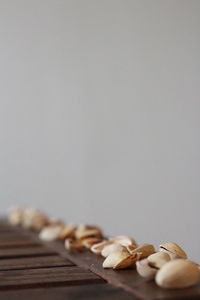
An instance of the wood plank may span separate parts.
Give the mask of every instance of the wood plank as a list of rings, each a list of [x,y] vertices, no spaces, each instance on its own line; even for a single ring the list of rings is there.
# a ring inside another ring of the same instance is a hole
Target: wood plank
[[[22,270],[0,271],[0,290],[11,289],[18,289],[28,287],[28,288],[39,287],[46,287],[58,285],[78,285],[92,283],[98,283],[105,282],[100,277],[93,273],[89,271],[80,268],[76,266],[70,266],[66,267],[59,267],[38,269]]]
[[[0,259],[12,258],[21,257],[33,257],[40,256],[55,255],[57,254],[56,250],[50,248],[44,247],[42,244],[41,246],[37,246],[20,248],[9,248],[3,249],[5,248],[0,249]]]
[[[137,271],[133,269],[120,270],[104,269],[102,265],[104,259],[100,256],[94,254],[89,251],[79,252],[70,252],[65,249],[62,243],[58,242],[47,242],[49,248],[56,249],[62,256],[67,258],[79,266],[86,269],[91,271],[103,278],[109,283],[115,287],[122,288],[136,297],[140,299],[153,300],[173,300],[177,299],[181,300],[183,299],[187,300],[200,299],[200,283],[193,287],[185,289],[177,289],[171,290],[163,289],[157,286],[154,281],[148,281],[138,275]]]
[[[50,267],[69,266],[73,266],[74,264],[68,260],[59,256],[55,255],[53,256],[52,256],[30,257],[13,259],[12,258],[8,259],[1,259],[0,262],[0,271],[7,270],[12,270],[29,269]]]
[[[121,289],[115,288],[110,285],[105,283],[106,284],[100,284],[84,285],[78,286],[56,287],[52,287],[48,289],[46,288],[35,289],[31,289],[31,293],[28,289],[24,290],[4,291],[0,291],[0,300],[5,300],[3,299],[12,300],[25,300],[29,299],[30,300],[34,299],[51,300],[57,300],[55,299],[64,300],[73,300],[77,299],[86,300],[117,300],[138,300],[132,294],[127,293]]]
[[[3,240],[0,236],[0,249],[2,248],[23,247],[37,246],[41,245],[37,242],[30,239],[26,240],[28,239],[18,238],[12,239],[8,239],[4,238]]]

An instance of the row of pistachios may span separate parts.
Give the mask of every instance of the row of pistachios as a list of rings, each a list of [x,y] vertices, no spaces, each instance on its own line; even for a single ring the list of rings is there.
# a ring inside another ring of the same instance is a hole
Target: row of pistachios
[[[136,267],[138,274],[148,280],[155,280],[158,286],[165,288],[184,288],[194,285],[199,281],[200,275],[200,269],[199,265],[187,259],[187,255],[183,249],[175,243],[168,242],[161,245],[157,252],[152,244],[148,244],[138,245],[134,239],[126,235],[109,238],[105,238],[101,229],[97,226],[83,225],[67,224],[63,221],[50,218],[40,210],[20,207],[16,207],[11,209],[8,217],[9,221],[12,225],[19,226],[37,231],[41,240],[48,241],[59,240],[63,241],[66,249],[70,251],[82,251],[87,248],[96,255],[100,255],[105,258],[103,262],[103,268],[121,269],[132,268]]]

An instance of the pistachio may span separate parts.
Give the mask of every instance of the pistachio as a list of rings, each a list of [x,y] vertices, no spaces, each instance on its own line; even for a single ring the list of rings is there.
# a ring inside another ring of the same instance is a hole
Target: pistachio
[[[183,249],[178,245],[176,243],[170,242],[166,242],[168,243],[165,243],[161,245],[160,246],[160,251],[162,251],[168,253],[170,255],[171,259],[180,258],[187,259],[187,256]]]
[[[138,259],[138,253],[130,254],[126,251],[113,251],[115,252],[111,252],[106,258],[103,263],[103,268],[123,269],[127,268],[133,265]]]
[[[84,247],[89,249],[95,244],[101,242],[101,239],[100,238],[92,237],[91,238],[87,238],[82,241]]]
[[[141,276],[147,279],[149,279],[149,280],[154,278],[157,272],[157,269],[153,267],[150,266],[147,258],[141,260],[136,262],[136,267],[137,271],[139,274]]]
[[[136,248],[131,249],[133,248],[130,246],[127,247],[127,249],[131,254],[134,253],[141,253],[141,258],[143,258],[147,257],[152,254],[155,253],[155,249],[153,245],[151,244],[145,244],[140,246]]]
[[[101,250],[101,255],[104,257],[106,257],[111,253],[115,251],[121,251],[126,250],[126,248],[118,243],[112,243],[112,244],[104,246],[102,252]]]
[[[39,238],[46,241],[52,241],[58,239],[60,234],[62,230],[62,226],[58,225],[49,225],[51,226],[47,226],[43,228],[39,234]]]
[[[90,237],[102,237],[102,233],[100,229],[98,227],[94,226],[84,225],[80,225],[77,229],[75,233],[76,240],[77,239],[84,239]]]
[[[162,252],[156,252],[158,253],[151,254],[147,259],[150,266],[155,268],[159,269],[166,263],[171,260],[171,259],[168,253]]]
[[[93,245],[92,246],[90,249],[93,253],[97,254],[101,254],[102,251],[105,246],[112,244],[112,242],[107,240],[103,240],[102,242],[97,243]]]
[[[67,250],[71,250],[82,251],[84,247],[83,246],[82,240],[75,240],[71,238],[69,238],[65,240],[65,247]]]
[[[74,236],[77,226],[72,224],[66,224],[68,225],[63,225],[59,235],[59,239],[63,240],[64,239],[71,237],[75,237]]]
[[[16,207],[12,207],[8,210],[10,211],[8,218],[10,224],[15,226],[20,225],[21,225],[23,218],[24,210],[23,208],[19,206],[14,206]]]
[[[131,245],[136,247],[137,245],[136,241],[132,238],[128,236],[122,235],[118,236],[117,236],[113,238],[108,239],[111,241],[116,242],[126,247]]]
[[[31,209],[33,208],[29,209],[25,209],[23,215],[22,225],[26,228],[35,229],[33,230],[39,231],[48,224],[48,219],[46,215],[40,211],[35,209]]]
[[[199,272],[198,268],[196,264],[190,261],[183,259],[175,259],[166,263],[158,272],[156,276],[156,282],[160,287],[167,288],[184,288],[189,287],[194,285],[198,282],[199,278]]]

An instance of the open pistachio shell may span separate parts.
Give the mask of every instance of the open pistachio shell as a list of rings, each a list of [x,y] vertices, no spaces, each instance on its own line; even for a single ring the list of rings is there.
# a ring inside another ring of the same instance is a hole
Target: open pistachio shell
[[[93,253],[97,254],[101,254],[102,251],[105,246],[112,244],[112,241],[104,240],[101,242],[97,243],[93,245],[92,246],[90,249]]]
[[[187,259],[187,255],[183,249],[177,244],[172,242],[168,242],[166,243],[165,243],[161,245],[160,246],[160,251],[162,251],[168,253],[172,259],[176,258],[180,258]]]
[[[75,240],[71,238],[69,238],[65,240],[65,247],[67,250],[71,250],[82,251],[84,248],[82,241],[83,240]]]
[[[127,249],[130,253],[141,253],[141,258],[143,258],[147,257],[152,254],[155,253],[155,249],[153,245],[151,244],[145,244],[143,245],[142,245],[136,248],[132,249],[131,246],[128,246]]]
[[[134,254],[130,254],[126,251],[116,251],[111,253],[107,256],[103,263],[103,267],[106,268],[120,269],[124,269],[129,267],[133,265],[136,261],[138,259],[138,255],[136,253]]]
[[[101,242],[101,239],[99,238],[92,237],[90,238],[91,237],[84,239],[82,242],[82,243],[84,247],[89,249],[95,244]]]
[[[101,252],[101,254],[103,257],[107,257],[110,253],[117,251],[121,251],[125,250],[125,247],[119,244],[120,243],[112,242],[114,243],[104,246]]]
[[[90,237],[102,237],[102,233],[100,229],[98,227],[94,226],[84,225],[80,225],[75,232],[75,235],[76,239],[84,239]]]
[[[23,220],[24,208],[23,208],[19,206],[14,206],[16,207],[11,207],[9,210],[8,220],[10,224],[15,226],[20,225],[21,225],[21,224]]]
[[[132,245],[133,247],[134,245],[136,249],[137,245],[136,241],[132,238],[128,236],[124,235],[119,235],[121,236],[117,236],[109,239],[111,241],[116,242],[126,247]]]
[[[39,238],[45,241],[52,241],[58,239],[61,231],[62,230],[62,226],[58,225],[49,225],[51,226],[47,226],[42,229],[39,234]]]
[[[59,235],[59,239],[63,240],[64,239],[71,237],[75,237],[74,236],[77,226],[72,224],[66,224],[68,225],[63,225],[63,226]]]

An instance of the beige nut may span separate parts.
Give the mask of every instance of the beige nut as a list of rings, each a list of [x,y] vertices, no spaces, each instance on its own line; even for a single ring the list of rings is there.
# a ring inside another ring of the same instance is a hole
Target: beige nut
[[[199,278],[199,272],[198,268],[196,264],[190,261],[183,259],[174,259],[165,264],[158,272],[156,276],[156,282],[160,287],[167,288],[184,288],[189,287],[194,285],[198,282]]]
[[[63,225],[59,235],[59,239],[63,240],[67,238],[74,237],[74,236],[77,226],[73,224],[67,224]]]
[[[30,208],[26,209],[25,208],[23,215],[22,225],[26,228],[35,229],[33,230],[39,231],[43,228],[48,224],[48,219],[46,215],[40,211],[36,209]]]
[[[15,226],[20,225],[21,225],[21,224],[23,220],[24,208],[23,208],[19,206],[14,206],[16,207],[11,207],[9,210],[8,220],[10,224]]]
[[[75,233],[76,240],[77,239],[84,239],[90,237],[102,237],[102,233],[100,229],[98,227],[94,226],[85,225],[82,225],[78,226],[78,227]]]
[[[110,254],[110,255],[106,257],[106,258],[103,263],[103,268],[124,269],[133,266],[135,263],[139,258],[137,253],[131,254],[130,254],[126,251],[116,251],[111,253]]]
[[[136,249],[137,245],[136,241],[132,238],[128,236],[122,235],[119,236],[118,236],[108,239],[111,241],[116,242],[122,245],[123,246],[127,247],[128,246],[135,246]]]
[[[139,274],[141,276],[147,279],[149,279],[149,280],[154,278],[158,270],[155,268],[150,266],[147,258],[140,260],[136,262],[136,267],[137,271]]]
[[[97,254],[101,254],[102,251],[104,247],[113,243],[112,241],[104,240],[101,242],[97,243],[93,245],[92,246],[90,249],[93,253]]]
[[[82,241],[84,247],[89,249],[95,244],[101,242],[101,239],[100,238],[92,237],[91,238],[87,238]]]
[[[58,239],[62,230],[62,226],[58,225],[49,225],[51,226],[47,226],[42,229],[39,234],[39,238],[42,240],[47,241],[52,241]]]
[[[82,251],[84,248],[82,241],[83,240],[75,240],[71,238],[69,238],[65,240],[65,247],[66,249],[72,251],[70,250]]]
[[[155,253],[155,249],[153,245],[151,244],[145,244],[140,246],[136,248],[131,249],[133,248],[130,246],[127,247],[127,249],[131,254],[134,253],[141,253],[141,258],[143,258],[147,257],[152,254]]]
[[[165,243],[161,245],[160,246],[160,251],[162,251],[168,253],[170,255],[171,259],[180,258],[187,259],[187,255],[183,249],[178,245],[176,243],[170,242],[166,242],[168,243]]]
[[[109,256],[110,253],[117,251],[125,251],[126,249],[126,248],[118,243],[112,242],[114,243],[104,246],[101,252],[101,254],[104,258],[105,257]],[[127,251],[126,251],[127,253],[129,252]]]
[[[171,258],[168,253],[164,252],[159,252],[152,254],[147,258],[149,265],[155,268],[159,269],[165,264],[169,261],[171,260]]]

